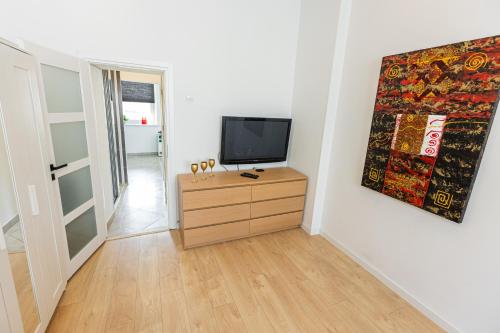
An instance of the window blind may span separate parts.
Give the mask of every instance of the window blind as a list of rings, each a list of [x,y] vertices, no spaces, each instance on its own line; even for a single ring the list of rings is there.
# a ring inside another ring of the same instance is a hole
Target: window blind
[[[154,89],[154,84],[147,83],[143,83],[127,81],[121,81],[122,91],[122,102],[132,102],[153,103],[155,102]]]

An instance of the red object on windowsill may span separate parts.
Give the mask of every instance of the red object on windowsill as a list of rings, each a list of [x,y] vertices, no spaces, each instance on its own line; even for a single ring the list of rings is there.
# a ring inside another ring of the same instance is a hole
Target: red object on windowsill
[[[146,117],[142,117],[141,119],[141,123],[142,125],[146,125],[147,123],[147,118]]]

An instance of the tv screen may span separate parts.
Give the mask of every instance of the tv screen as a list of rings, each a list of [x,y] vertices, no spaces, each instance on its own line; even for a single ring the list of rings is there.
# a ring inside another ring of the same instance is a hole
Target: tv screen
[[[223,116],[222,121],[221,154],[220,164],[237,164],[260,163],[285,161],[287,156],[288,144],[291,125],[291,119],[275,118],[230,117]]]

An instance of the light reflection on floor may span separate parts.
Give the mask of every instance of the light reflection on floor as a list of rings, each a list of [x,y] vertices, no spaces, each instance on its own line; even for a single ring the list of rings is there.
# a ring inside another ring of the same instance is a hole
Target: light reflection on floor
[[[133,156],[128,155],[128,170],[129,184],[124,192],[119,206],[112,222],[108,227],[108,237],[113,237],[155,230],[155,229],[167,227],[167,213],[164,198],[164,190],[162,172],[162,158],[150,155],[144,156]]]

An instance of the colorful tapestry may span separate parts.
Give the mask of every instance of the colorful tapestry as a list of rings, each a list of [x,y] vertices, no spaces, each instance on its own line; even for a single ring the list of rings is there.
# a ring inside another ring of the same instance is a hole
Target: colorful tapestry
[[[462,222],[499,99],[500,79],[500,35],[433,48],[383,57],[363,176],[362,185],[456,222]]]

